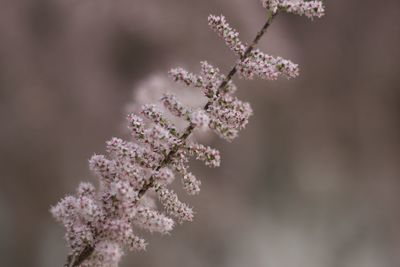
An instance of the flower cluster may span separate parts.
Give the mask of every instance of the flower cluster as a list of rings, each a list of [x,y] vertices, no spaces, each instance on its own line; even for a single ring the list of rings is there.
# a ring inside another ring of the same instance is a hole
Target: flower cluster
[[[99,180],[98,191],[91,183],[81,183],[75,195],[67,196],[51,209],[53,216],[66,227],[66,239],[71,252],[67,266],[89,266],[117,267],[125,249],[140,251],[146,249],[146,241],[135,234],[135,228],[166,234],[172,230],[176,222],[193,221],[194,213],[191,207],[179,200],[177,194],[167,187],[174,181],[176,176],[181,177],[183,189],[190,195],[199,194],[201,182],[189,169],[189,158],[193,157],[204,162],[207,167],[220,167],[221,158],[218,150],[200,144],[189,138],[196,129],[210,129],[226,140],[232,141],[247,124],[250,117],[253,113],[249,103],[239,100],[235,95],[237,88],[232,81],[232,76],[237,72],[244,78],[250,79],[256,76],[272,81],[280,76],[291,78],[298,75],[298,65],[279,57],[272,57],[254,48],[256,41],[249,45],[242,42],[237,31],[230,27],[224,16],[209,15],[209,26],[222,37],[228,46],[239,58],[234,68],[228,76],[223,75],[218,68],[205,61],[201,62],[201,70],[199,74],[193,74],[181,68],[172,69],[169,73],[173,81],[188,87],[200,89],[206,100],[204,106],[192,107],[182,103],[175,94],[166,93],[159,97],[159,104],[144,104],[128,116],[128,128],[132,136],[130,142],[115,137],[106,142],[106,155],[93,155],[89,161],[89,167]],[[319,16],[323,14],[323,6],[314,1],[263,0],[263,6],[275,13],[280,9],[306,16]],[[174,218],[170,218],[156,207],[154,196],[156,196],[166,214]],[[179,127],[175,122],[177,118],[181,123]]]
[[[317,17],[319,18],[323,16],[325,11],[322,2],[314,0],[315,1],[295,0],[262,0],[263,6],[274,13],[281,9],[287,12],[292,13],[299,15],[304,15],[310,18]]]
[[[199,111],[195,111],[189,116],[189,121],[194,125],[199,126],[203,126],[208,122],[208,127],[212,129],[221,137],[229,141],[231,141],[238,136],[238,131],[244,128],[248,122],[249,117],[253,114],[249,103],[241,101],[233,95],[237,88],[232,81],[227,82],[225,86],[221,86],[227,78],[221,73],[219,69],[204,60],[201,64],[201,71],[199,75],[194,74],[180,68],[174,69],[169,72],[173,79],[175,81],[190,87],[201,88],[204,94],[209,101],[204,110]]]
[[[233,52],[241,58],[244,54],[247,47],[247,46],[243,44],[239,38],[239,34],[238,31],[230,27],[230,26],[226,20],[227,19],[223,16],[210,15],[208,18],[208,21],[210,28],[214,30],[219,36],[223,38],[226,44]]]
[[[275,80],[281,75],[282,75],[288,78],[293,78],[297,77],[299,73],[298,66],[290,61],[279,57],[274,57],[266,54],[257,49],[252,50],[248,56],[243,59],[247,46],[240,41],[238,32],[228,24],[225,17],[223,16],[210,15],[208,19],[209,25],[219,36],[223,38],[228,47],[239,57],[237,68],[241,77],[247,79],[252,79],[256,76],[268,80]]]

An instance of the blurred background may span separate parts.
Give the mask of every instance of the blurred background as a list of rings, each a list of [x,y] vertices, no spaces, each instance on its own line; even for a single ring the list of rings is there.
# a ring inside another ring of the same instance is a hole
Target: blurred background
[[[194,173],[203,178],[202,194],[187,201],[196,209],[195,222],[176,227],[171,236],[145,235],[150,244],[146,253],[129,253],[120,266],[205,267],[400,267],[400,43],[400,2],[395,0],[326,1],[327,16],[313,21],[291,15],[279,15],[259,46],[263,51],[293,60],[301,66],[301,78],[274,82],[237,80],[240,97],[251,102],[255,112],[248,127],[232,145],[214,138],[207,143],[222,150],[222,168],[209,170],[199,164],[194,165]],[[0,266],[63,266],[67,252],[63,238],[64,230],[49,214],[49,207],[66,194],[73,193],[80,180],[97,181],[88,171],[87,162],[92,153],[104,153],[104,142],[113,136],[127,137],[121,126],[124,122],[126,105],[131,102],[134,88],[154,72],[165,72],[172,67],[183,66],[197,73],[200,60],[207,60],[217,65],[226,73],[233,65],[235,58],[221,40],[207,26],[208,13],[225,14],[230,23],[240,31],[243,40],[251,40],[265,21],[265,12],[258,0],[18,0],[1,0],[0,8]]]

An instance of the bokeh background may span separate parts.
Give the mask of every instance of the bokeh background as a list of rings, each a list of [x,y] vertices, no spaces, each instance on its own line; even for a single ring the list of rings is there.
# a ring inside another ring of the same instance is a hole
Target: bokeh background
[[[177,227],[171,236],[145,235],[150,244],[146,253],[131,253],[123,259],[122,266],[205,267],[400,267],[400,2],[396,0],[326,1],[327,15],[323,19],[311,21],[292,15],[279,15],[260,46],[264,51],[291,59],[301,66],[301,78],[274,82],[238,80],[239,95],[253,104],[255,115],[241,137],[231,144],[213,138],[208,143],[221,149],[223,157],[222,168],[210,170],[195,164],[195,173],[203,179],[202,194],[187,201],[196,209],[195,222]],[[198,72],[200,60],[208,60],[227,72],[235,60],[234,56],[207,26],[208,13],[225,14],[232,25],[239,29],[244,40],[251,40],[264,21],[265,13],[257,0],[1,0],[0,8],[0,266],[62,267],[67,252],[63,238],[64,229],[53,220],[47,210],[63,196],[74,191],[80,180],[96,181],[87,168],[87,160],[95,152],[104,153],[104,142],[113,136],[127,136],[120,127],[124,123],[125,107],[131,101],[134,88],[150,75],[179,65]]]

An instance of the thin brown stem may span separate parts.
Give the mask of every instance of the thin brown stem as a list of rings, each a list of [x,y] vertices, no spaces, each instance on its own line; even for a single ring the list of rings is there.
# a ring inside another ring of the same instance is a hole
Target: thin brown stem
[[[193,131],[195,127],[191,123],[184,131],[180,137],[181,142],[180,145],[176,145],[168,154],[156,169],[159,170],[164,167],[171,163],[171,161],[180,148],[184,145],[186,141]],[[248,46],[244,53],[239,60],[243,61],[249,57],[254,49],[271,24],[273,19],[278,13],[273,14],[268,14],[268,18],[266,22],[261,29],[257,34],[250,46]],[[88,246],[83,249],[81,253],[68,257],[65,267],[76,267],[80,265],[85,260],[90,257],[94,250],[94,246]],[[221,83],[217,90],[217,97],[232,79],[237,72],[238,63],[237,62],[226,77]],[[155,186],[155,177],[151,176],[149,180],[138,193],[138,199],[140,199],[147,191]],[[212,103],[210,100],[204,107],[204,110],[207,110]]]

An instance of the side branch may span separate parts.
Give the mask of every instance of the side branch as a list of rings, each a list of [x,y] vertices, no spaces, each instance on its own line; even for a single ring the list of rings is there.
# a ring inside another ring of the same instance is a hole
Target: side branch
[[[272,14],[268,14],[268,18],[266,22],[261,29],[257,34],[250,46],[248,46],[240,60],[243,61],[249,57],[251,53],[264,35],[271,24],[274,18],[278,13],[270,13]],[[232,69],[221,84],[217,91],[218,95],[228,84],[236,73],[237,72],[237,68],[238,62]],[[212,103],[208,102],[205,108],[209,108],[207,107]]]

